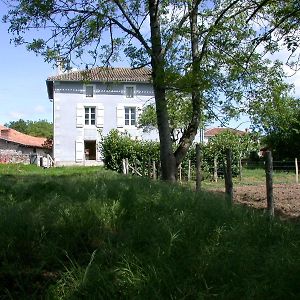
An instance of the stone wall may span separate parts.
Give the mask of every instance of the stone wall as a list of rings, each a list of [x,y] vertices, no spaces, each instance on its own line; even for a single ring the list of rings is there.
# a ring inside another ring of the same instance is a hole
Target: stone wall
[[[18,163],[29,164],[30,162],[30,155],[28,154],[24,154],[20,151],[12,150],[6,150],[0,149],[0,163]]]

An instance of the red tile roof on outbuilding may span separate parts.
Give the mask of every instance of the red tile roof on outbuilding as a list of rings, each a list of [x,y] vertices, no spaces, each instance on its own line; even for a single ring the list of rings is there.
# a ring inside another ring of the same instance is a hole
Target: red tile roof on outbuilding
[[[29,147],[43,148],[47,148],[48,147],[44,144],[47,140],[48,139],[41,137],[35,137],[22,133],[10,128],[8,128],[2,125],[0,125],[0,139],[15,143]]]
[[[231,128],[223,128],[219,127],[221,128],[212,128],[205,131],[204,134],[205,137],[212,137],[223,132],[229,131],[234,133],[238,135],[243,135],[247,133],[244,131],[239,130]]]

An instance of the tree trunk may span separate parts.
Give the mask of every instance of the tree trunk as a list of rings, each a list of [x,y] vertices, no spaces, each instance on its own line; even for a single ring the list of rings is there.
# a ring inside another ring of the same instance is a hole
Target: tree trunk
[[[159,0],[148,0],[150,17],[151,37],[152,50],[151,57],[152,74],[154,94],[155,96],[156,110],[157,120],[160,142],[160,156],[162,171],[162,180],[175,181],[176,179],[176,162],[172,147],[171,133],[169,123],[169,118],[167,109],[165,75],[165,58],[163,54],[161,41]]]
[[[199,0],[193,0],[191,5],[190,24],[191,45],[192,55],[192,89],[191,93],[192,101],[192,117],[190,122],[187,128],[184,132],[180,140],[179,145],[175,153],[177,167],[182,161],[186,155],[191,145],[194,140],[198,130],[202,113],[202,98],[201,93],[199,87],[200,82],[199,78],[200,68],[200,60],[198,36],[198,24],[197,20],[198,12]]]

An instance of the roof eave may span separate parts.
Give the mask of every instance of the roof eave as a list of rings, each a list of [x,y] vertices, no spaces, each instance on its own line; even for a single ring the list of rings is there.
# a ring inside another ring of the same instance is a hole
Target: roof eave
[[[7,142],[23,146],[24,147],[38,148],[43,149],[47,149],[47,147],[45,147],[42,145],[25,144],[23,143],[8,139],[1,137],[0,136],[0,140],[3,140]]]
[[[54,87],[53,80],[48,80],[47,78],[46,82],[47,88],[48,98],[51,100],[53,100],[54,96],[53,85]]]

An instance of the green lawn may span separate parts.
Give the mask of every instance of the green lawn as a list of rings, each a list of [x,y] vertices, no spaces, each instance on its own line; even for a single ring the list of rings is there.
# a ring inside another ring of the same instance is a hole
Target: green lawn
[[[233,178],[233,183],[234,187],[238,186],[249,185],[263,185],[266,183],[266,179],[265,170],[261,168],[257,169],[246,169],[246,167],[243,171],[241,181],[238,176]],[[273,184],[292,184],[296,182],[295,172],[273,171]],[[220,188],[224,188],[225,184],[223,178],[218,178],[218,182],[214,182],[209,180],[204,180],[202,185],[204,189],[208,190],[213,189]]]
[[[127,177],[99,168],[59,168],[47,170],[31,166],[0,165],[0,299],[300,299],[300,224],[270,220],[259,212],[241,207],[228,208],[224,201],[208,193],[198,194],[184,187],[151,181],[141,178]]]

